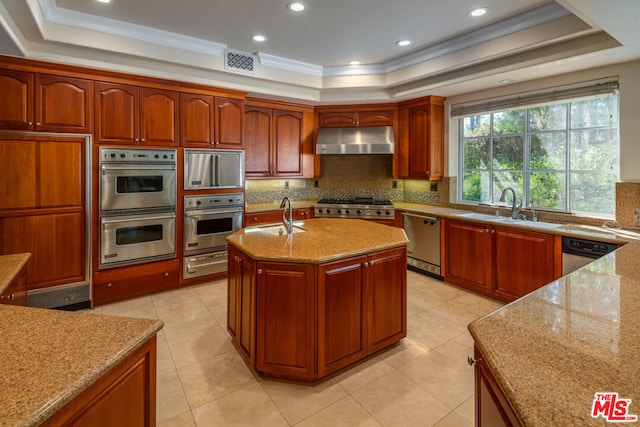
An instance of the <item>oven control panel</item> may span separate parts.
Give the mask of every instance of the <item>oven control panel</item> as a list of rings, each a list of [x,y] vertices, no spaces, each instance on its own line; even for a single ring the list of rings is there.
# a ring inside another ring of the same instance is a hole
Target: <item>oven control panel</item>
[[[203,196],[185,196],[184,203],[185,210],[204,209],[214,209],[220,207],[244,207],[244,193],[238,193],[236,194],[226,194]]]
[[[176,164],[176,150],[152,149],[137,149],[115,148],[108,148],[102,147],[100,150],[100,158],[102,163],[132,163],[163,163]]]

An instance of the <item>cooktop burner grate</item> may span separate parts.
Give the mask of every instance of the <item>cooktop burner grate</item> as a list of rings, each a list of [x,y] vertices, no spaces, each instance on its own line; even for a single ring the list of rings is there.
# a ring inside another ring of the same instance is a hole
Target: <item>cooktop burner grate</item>
[[[372,198],[356,197],[357,198],[346,199],[342,199],[324,198],[318,201],[315,205],[345,205],[356,204],[360,205],[383,206],[391,206],[393,205],[391,201],[387,199],[376,200]]]

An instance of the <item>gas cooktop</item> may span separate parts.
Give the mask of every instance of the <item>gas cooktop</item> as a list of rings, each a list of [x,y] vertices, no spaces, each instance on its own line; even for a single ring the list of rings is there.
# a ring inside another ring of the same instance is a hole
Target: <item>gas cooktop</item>
[[[393,203],[389,200],[377,200],[371,197],[357,197],[349,199],[337,199],[325,198],[318,201],[314,207],[314,211],[315,217],[359,218],[370,219],[393,219],[395,215]]]

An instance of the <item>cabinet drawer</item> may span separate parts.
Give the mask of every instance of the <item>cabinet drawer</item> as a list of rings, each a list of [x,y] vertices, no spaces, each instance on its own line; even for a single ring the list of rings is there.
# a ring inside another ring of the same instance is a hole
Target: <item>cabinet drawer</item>
[[[171,260],[126,267],[111,270],[94,272],[93,285],[93,305],[98,305],[171,288],[179,286],[179,259]]]
[[[261,224],[276,223],[281,222],[282,218],[282,210],[274,211],[247,214],[245,216],[245,226],[248,226]],[[295,214],[294,217],[295,220]]]

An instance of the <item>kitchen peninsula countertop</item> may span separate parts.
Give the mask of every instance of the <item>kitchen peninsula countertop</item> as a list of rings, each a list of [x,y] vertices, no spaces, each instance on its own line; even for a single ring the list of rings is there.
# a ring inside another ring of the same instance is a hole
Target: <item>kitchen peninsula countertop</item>
[[[20,253],[22,254],[0,255],[0,294],[2,294],[31,257],[31,253]]]
[[[337,218],[317,218],[303,221],[294,221],[294,225],[307,231],[288,235],[273,235],[261,230],[260,226],[245,228],[227,237],[227,242],[243,251],[256,260],[318,264],[381,250],[407,245],[408,241],[403,229],[379,224],[369,221],[353,219],[346,220]]]
[[[0,426],[30,426],[39,425],[57,412],[157,333],[163,326],[163,321],[119,317],[16,306],[0,305],[0,332],[2,336],[0,343],[0,392],[3,396],[0,408]],[[0,256],[0,286],[11,279],[29,258],[29,254]]]
[[[471,323],[469,329],[485,360],[521,421],[527,426],[607,425],[603,418],[592,419],[591,412],[595,392],[617,392],[620,399],[631,399],[629,414],[640,415],[640,274],[640,243],[630,243],[567,276],[563,277],[492,313]]]

